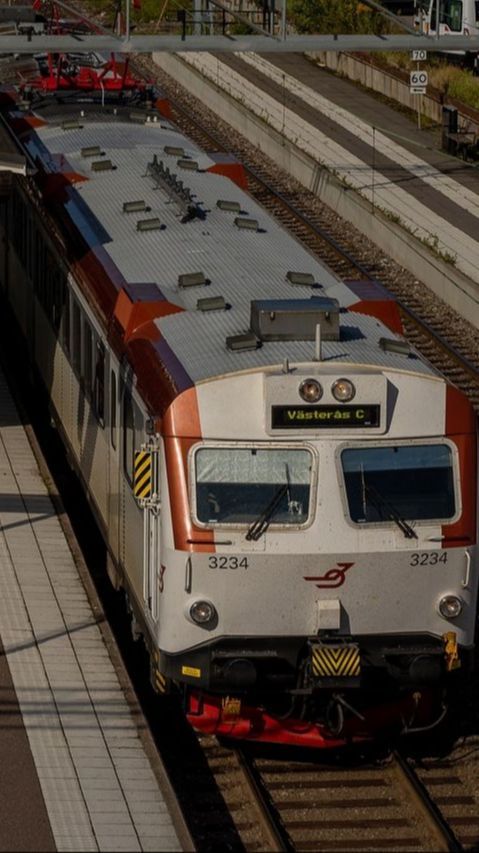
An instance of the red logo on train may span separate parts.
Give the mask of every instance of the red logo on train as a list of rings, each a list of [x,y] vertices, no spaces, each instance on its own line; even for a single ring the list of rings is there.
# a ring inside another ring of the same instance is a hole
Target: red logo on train
[[[352,562],[339,563],[338,561],[335,567],[329,570],[322,576],[303,576],[306,581],[318,582],[315,585],[319,588],[336,588],[342,586],[345,581],[346,572],[356,563]]]

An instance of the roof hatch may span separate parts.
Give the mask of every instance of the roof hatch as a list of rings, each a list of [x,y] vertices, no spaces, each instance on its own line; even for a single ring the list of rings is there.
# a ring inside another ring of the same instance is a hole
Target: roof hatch
[[[301,300],[255,300],[251,302],[251,331],[262,341],[295,341],[315,340],[316,334],[316,328],[319,324],[322,340],[328,340],[335,341],[339,340],[339,304],[337,299],[317,298]]]
[[[206,278],[203,272],[199,271],[197,272],[185,273],[178,276],[178,286],[181,288],[185,288],[192,287],[210,285],[210,280]]]
[[[82,147],[80,152],[82,157],[85,158],[97,156],[104,156],[105,153],[98,145]]]
[[[313,286],[315,283],[315,277],[310,273],[291,271],[287,271],[286,278],[289,283],[294,285]]]
[[[235,224],[238,228],[243,229],[258,231],[259,226],[258,225],[258,221],[254,219],[250,218],[242,217],[236,217],[234,221]]]
[[[241,213],[241,208],[239,202],[235,201],[231,201],[222,199],[218,199],[216,207],[220,209],[226,211]]]

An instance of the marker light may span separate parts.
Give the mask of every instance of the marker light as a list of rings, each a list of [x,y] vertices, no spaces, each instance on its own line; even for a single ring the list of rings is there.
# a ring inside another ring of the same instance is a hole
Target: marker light
[[[451,619],[457,618],[461,614],[463,606],[462,600],[458,597],[454,595],[445,595],[439,602],[438,608],[440,613],[444,618]]]
[[[189,613],[191,618],[196,624],[203,625],[211,622],[217,618],[217,613],[213,604],[207,601],[203,601],[199,600],[194,602],[190,607]]]
[[[318,381],[309,377],[302,382],[299,388],[299,393],[303,400],[307,402],[314,403],[321,399],[323,392],[322,387]]]
[[[353,399],[356,392],[353,383],[349,380],[344,378],[340,378],[333,383],[331,390],[335,399],[341,402],[347,402]]]

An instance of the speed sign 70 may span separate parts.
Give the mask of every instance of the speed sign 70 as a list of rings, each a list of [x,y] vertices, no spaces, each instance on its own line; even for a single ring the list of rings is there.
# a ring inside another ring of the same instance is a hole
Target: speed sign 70
[[[410,71],[410,87],[426,87],[428,83],[428,72],[420,70]]]
[[[426,50],[418,49],[414,49],[411,53],[411,57],[413,61],[423,61],[427,59],[427,52]]]

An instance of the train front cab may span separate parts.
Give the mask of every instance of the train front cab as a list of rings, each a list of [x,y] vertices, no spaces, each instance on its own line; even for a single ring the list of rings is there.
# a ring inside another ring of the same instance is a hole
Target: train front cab
[[[289,376],[257,373],[206,384],[190,392],[188,419],[171,412],[164,425],[165,482],[168,504],[162,503],[162,558],[158,616],[161,678],[183,685],[191,720],[197,728],[257,739],[328,745],[407,718],[412,727],[431,723],[430,692],[445,687],[458,671],[466,672],[473,646],[476,605],[476,428],[473,410],[461,394],[436,377],[364,367],[347,372],[335,365],[302,367]],[[325,390],[320,406],[295,402],[300,384],[310,379],[313,369]],[[355,404],[337,402],[329,390],[346,378],[355,385]],[[343,426],[311,428],[305,415],[316,410]],[[191,434],[191,406],[195,409],[196,436]],[[282,429],[285,416],[295,419],[295,426]],[[369,423],[351,424],[351,418],[369,419]],[[212,405],[223,395],[225,407]]]

